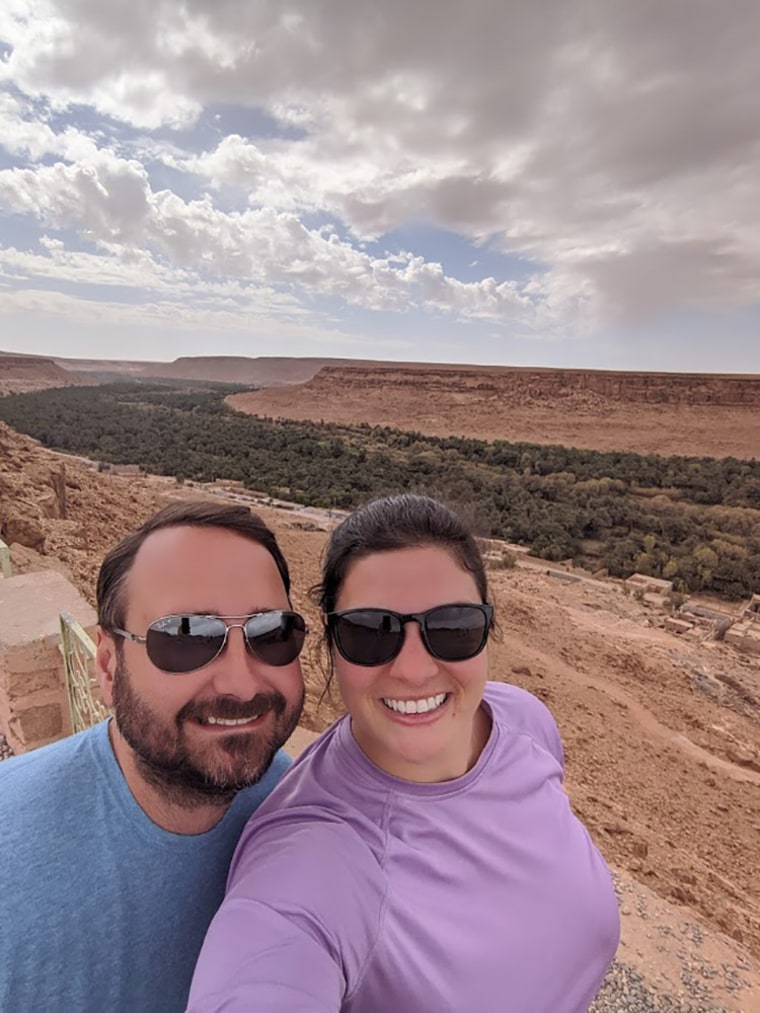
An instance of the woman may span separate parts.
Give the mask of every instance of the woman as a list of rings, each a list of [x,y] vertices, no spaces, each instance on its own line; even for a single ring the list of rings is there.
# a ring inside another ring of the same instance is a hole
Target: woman
[[[485,566],[473,537],[449,509],[427,497],[404,495],[375,501],[346,519],[334,532],[327,548],[319,594],[331,666],[348,712],[305,752],[248,824],[233,858],[226,897],[204,944],[191,991],[190,1011],[260,1011],[264,1013],[470,1013],[582,1013],[594,998],[617,947],[619,928],[617,905],[608,870],[583,825],[574,816],[562,787],[563,751],[555,721],[540,701],[516,687],[487,681],[487,640],[492,624]]]

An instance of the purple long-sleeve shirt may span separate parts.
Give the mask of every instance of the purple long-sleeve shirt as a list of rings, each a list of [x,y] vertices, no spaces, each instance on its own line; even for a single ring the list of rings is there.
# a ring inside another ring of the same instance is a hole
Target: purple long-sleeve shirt
[[[247,825],[233,859],[225,900],[208,933],[193,981],[189,1009],[193,1013],[258,1011],[262,1013],[506,1013],[583,1013],[596,993],[619,942],[618,908],[608,869],[584,827],[573,814],[562,786],[563,752],[555,722],[541,702],[517,687],[489,682],[484,699],[492,715],[492,733],[476,765],[460,779],[436,784],[406,782],[380,771],[356,746],[347,718],[336,723],[299,760]]]

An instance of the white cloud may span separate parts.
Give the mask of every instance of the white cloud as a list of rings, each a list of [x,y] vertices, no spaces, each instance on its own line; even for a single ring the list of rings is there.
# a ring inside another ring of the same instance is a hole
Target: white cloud
[[[74,229],[94,240],[139,249],[145,246],[166,258],[170,264],[219,278],[227,276],[265,285],[296,288],[313,296],[338,296],[350,304],[370,309],[403,311],[412,305],[428,306],[465,316],[483,317],[521,314],[527,324],[532,313],[531,299],[518,296],[516,286],[507,283],[497,286],[491,278],[479,283],[463,283],[444,275],[439,265],[408,254],[395,258],[375,258],[324,230],[307,228],[295,215],[266,208],[227,213],[216,208],[209,197],[188,202],[167,190],[152,192],[142,166],[103,151],[96,164],[70,166],[60,163],[35,169],[0,170],[0,204],[32,214],[53,227]]]
[[[17,213],[31,214],[54,227],[79,229],[100,239],[117,239],[127,243],[142,234],[149,209],[149,191],[146,172],[138,162],[119,159],[106,150],[98,154],[97,161],[65,164],[61,162],[37,168],[17,168],[0,171],[0,204]]]
[[[0,172],[0,200],[7,211],[36,217],[42,230],[76,230],[95,244],[95,257],[143,250],[169,271],[185,271],[193,284],[233,282],[285,294],[291,300],[337,299],[364,310],[402,312],[411,307],[464,320],[488,319],[525,330],[579,334],[688,309],[760,305],[760,104],[760,66],[753,43],[760,31],[760,7],[752,0],[735,0],[729,9],[708,0],[641,0],[569,0],[564,5],[542,0],[386,0],[356,0],[350,5],[297,0],[287,8],[257,0],[150,0],[7,0],[0,12],[0,37],[12,48],[0,69],[0,142],[17,167]],[[473,244],[465,263],[485,273],[479,281],[463,280],[417,250],[372,257],[363,244],[417,224],[446,230]],[[484,249],[500,249],[536,266],[532,277],[493,276]],[[102,116],[120,120],[126,127],[118,146],[97,131]],[[214,108],[223,133],[216,141],[204,126]],[[226,132],[224,109],[236,109],[236,128]],[[280,129],[261,131],[259,115],[269,116]],[[340,235],[320,227],[325,220],[339,223]],[[156,159],[172,174],[162,181]],[[159,139],[143,132],[165,127]]]

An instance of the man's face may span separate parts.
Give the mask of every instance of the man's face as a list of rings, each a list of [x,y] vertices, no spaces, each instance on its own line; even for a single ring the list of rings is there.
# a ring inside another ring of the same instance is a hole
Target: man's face
[[[169,674],[151,664],[144,645],[126,640],[114,644],[104,663],[110,670],[104,677],[104,698],[113,706],[118,730],[131,748],[141,776],[167,793],[226,797],[261,777],[298,722],[303,701],[303,684],[298,660],[280,668],[265,664],[246,649],[242,628],[230,629],[224,651],[205,667],[194,672]],[[238,534],[221,529],[183,526],[160,530],[150,535],[139,549],[125,586],[125,629],[143,637],[150,623],[163,616],[187,613],[239,617],[262,611],[291,608],[273,557],[262,546]],[[229,625],[244,621],[235,617]]]

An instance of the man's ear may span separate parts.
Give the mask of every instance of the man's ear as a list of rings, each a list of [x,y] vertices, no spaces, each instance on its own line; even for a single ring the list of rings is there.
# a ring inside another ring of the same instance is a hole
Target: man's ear
[[[96,645],[95,666],[103,702],[107,707],[111,707],[113,703],[113,686],[114,676],[117,665],[116,643],[112,635],[98,625],[96,635]]]

